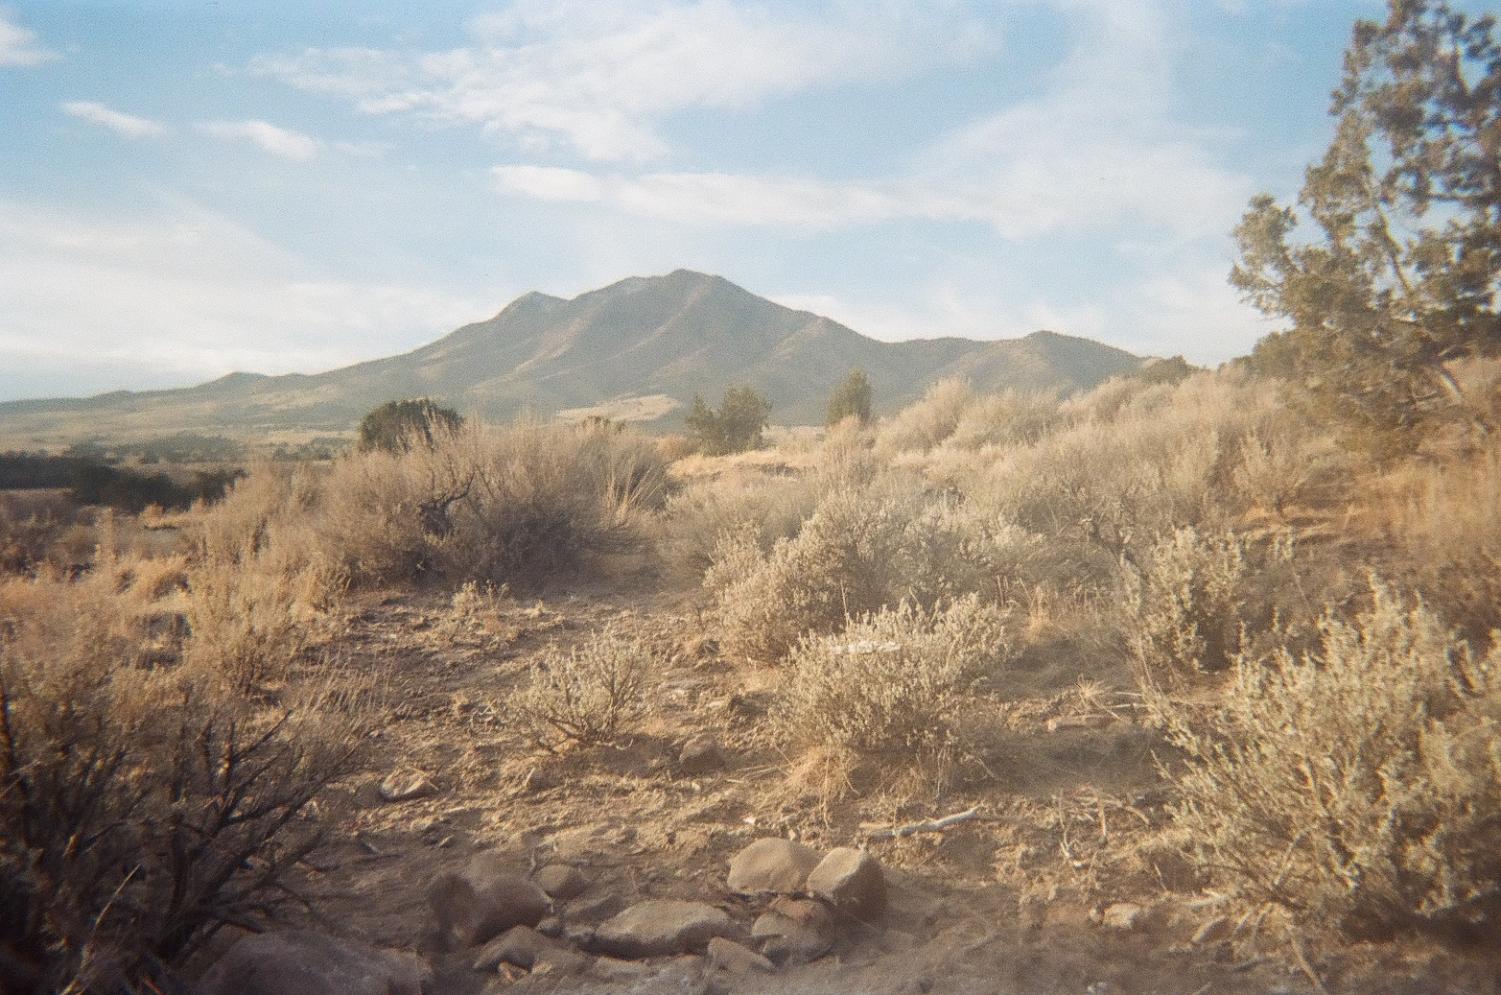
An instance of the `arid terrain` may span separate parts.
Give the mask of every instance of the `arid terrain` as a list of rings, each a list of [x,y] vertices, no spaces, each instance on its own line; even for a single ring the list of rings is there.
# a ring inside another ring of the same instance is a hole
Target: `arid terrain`
[[[1416,923],[1394,915],[1390,900],[1441,903],[1432,860],[1471,876],[1489,814],[1462,780],[1452,802],[1427,794],[1446,761],[1488,777],[1438,737],[1466,728],[1491,736],[1484,635],[1495,621],[1497,457],[1456,434],[1425,458],[1363,466],[1289,407],[1276,385],[1226,371],[1114,382],[1066,402],[944,383],[892,419],[781,435],[769,447],[729,456],[680,455],[682,440],[650,440],[608,423],[467,427],[393,451],[352,452],[329,464],[260,463],[219,502],[179,512],[46,511],[66,497],[8,498],[11,576],[0,587],[18,757],[57,737],[73,752],[36,765],[77,780],[82,755],[123,742],[229,806],[284,813],[244,839],[231,834],[196,860],[246,844],[248,867],[269,872],[230,909],[208,908],[168,985],[192,983],[250,926],[397,951],[427,977],[423,991],[1129,992],[1492,991],[1496,971],[1483,904]],[[749,930],[791,901],[730,884],[735,855],[765,838],[864,851],[878,862],[888,893],[884,910],[820,924],[818,949],[790,954]],[[434,895],[486,851],[512,876],[571,866],[583,892],[552,902],[547,958],[476,969],[491,933],[452,932]],[[1346,807],[1335,832],[1348,841],[1438,804],[1455,820],[1361,859],[1414,862],[1379,894],[1328,887],[1300,779],[1277,774],[1323,760],[1346,765],[1347,785],[1314,801]],[[690,935],[664,953],[620,959],[603,937],[621,911],[656,898],[702,903],[725,920],[715,931],[777,955],[771,971],[731,963]],[[80,948],[84,973],[121,961],[104,943],[149,943],[151,895],[200,880],[169,859],[118,884]],[[197,761],[176,742],[236,743],[225,719],[265,737],[275,781]],[[150,834],[181,831],[105,778],[96,803]],[[1359,765],[1390,765],[1394,741],[1410,743],[1427,774],[1386,766],[1387,786],[1372,793]],[[1227,771],[1198,737],[1229,735],[1248,748]],[[1328,726],[1271,725],[1292,706],[1321,709]],[[205,991],[252,990],[220,965]],[[1313,680],[1293,698],[1258,674]],[[67,875],[75,858],[61,852],[36,866]],[[1356,684],[1319,687],[1349,662]],[[1260,792],[1254,810],[1234,808],[1237,791]],[[255,899],[267,887],[297,904]],[[296,960],[277,947],[256,962]]]

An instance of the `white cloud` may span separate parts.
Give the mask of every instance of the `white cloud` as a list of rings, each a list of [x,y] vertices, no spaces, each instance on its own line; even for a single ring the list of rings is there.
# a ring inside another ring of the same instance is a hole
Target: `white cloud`
[[[68,115],[105,128],[127,137],[138,138],[158,136],[166,133],[164,126],[155,121],[115,110],[101,103],[89,101],[73,101],[60,104],[61,110]]]
[[[198,128],[204,133],[220,139],[248,141],[269,153],[280,157],[298,161],[309,160],[316,156],[324,145],[318,139],[303,133],[274,125],[262,120],[244,120],[240,121],[208,121],[199,123]]]
[[[819,86],[900,77],[926,66],[965,61],[994,42],[985,21],[958,5],[892,2],[875,5],[839,2],[816,11],[713,0],[521,0],[502,14],[478,18],[470,23],[471,44],[443,52],[409,53],[369,49],[309,49],[294,56],[259,55],[249,69],[306,90],[344,97],[369,114],[414,114],[449,123],[475,125],[514,137],[523,147],[542,150],[560,141],[570,149],[596,160],[652,159],[667,152],[656,124],[674,113],[691,108],[740,108]]]
[[[1103,0],[1050,0],[1066,15],[1074,35],[1070,53],[1040,85],[1040,93],[953,130],[917,155],[907,168],[884,177],[859,182],[704,172],[601,173],[542,166],[503,165],[493,172],[502,191],[541,199],[599,201],[625,213],[693,225],[755,226],[818,230],[909,219],[984,223],[1013,242],[1068,231],[1102,231],[1127,225],[1175,239],[1224,238],[1253,190],[1249,179],[1215,157],[1215,134],[1195,132],[1174,119],[1172,66],[1177,43],[1174,23],[1153,0],[1124,4]]]
[[[305,261],[224,218],[186,205],[173,208],[168,218],[151,221],[106,220],[0,203],[0,366],[9,370],[64,368],[75,360],[115,371],[113,385],[205,380],[236,369],[268,373],[315,372],[412,347],[494,311],[496,305],[430,287],[322,277]]]
[[[24,68],[37,66],[61,58],[57,53],[38,46],[35,33],[17,24],[8,12],[0,9],[0,67],[15,67]]]

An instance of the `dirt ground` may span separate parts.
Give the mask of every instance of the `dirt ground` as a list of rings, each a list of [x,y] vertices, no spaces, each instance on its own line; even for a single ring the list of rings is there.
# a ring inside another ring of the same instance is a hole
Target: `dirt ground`
[[[312,873],[323,929],[422,954],[435,966],[439,995],[486,992],[1026,993],[1036,995],[1498,991],[1496,959],[1405,947],[1296,946],[1257,934],[1255,921],[1224,924],[1232,938],[1194,943],[1195,932],[1219,915],[1215,896],[1196,891],[1191,875],[1162,842],[1167,819],[1157,770],[1161,743],[1137,721],[1124,684],[1080,682],[1080,665],[1044,660],[1015,675],[971,721],[988,732],[968,754],[952,758],[943,776],[786,757],[762,730],[777,674],[743,670],[720,658],[693,589],[629,597],[599,589],[502,602],[492,610],[458,617],[445,592],[364,593],[354,599],[349,630],[319,666],[335,665],[338,685],[382,716],[357,771],[319,803],[338,833]],[[469,970],[470,955],[435,950],[423,890],[438,873],[459,868],[479,849],[497,849],[523,872],[554,859],[577,865],[591,886],[571,910],[599,899],[686,898],[717,904],[747,924],[761,909],[724,888],[727,859],[748,842],[767,835],[797,838],[818,848],[867,844],[886,869],[893,894],[885,921],[851,937],[828,958],[770,975],[731,977],[706,973],[700,961],[665,962],[640,977],[605,982],[586,975],[482,975]],[[671,654],[646,724],[615,746],[548,753],[527,742],[508,712],[508,695],[549,648],[570,646],[608,624],[639,632]],[[718,737],[728,758],[717,772],[692,776],[678,769],[680,744],[703,731]],[[426,798],[390,803],[376,789],[385,775],[405,768],[425,774],[438,790]],[[973,808],[980,816],[939,832],[873,842],[870,832]],[[1101,923],[1100,910],[1125,901],[1143,907],[1129,930]]]

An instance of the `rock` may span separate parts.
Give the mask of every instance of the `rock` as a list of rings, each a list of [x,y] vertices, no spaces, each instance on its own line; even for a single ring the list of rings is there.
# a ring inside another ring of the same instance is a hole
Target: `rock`
[[[643,978],[653,970],[652,966],[635,961],[606,956],[595,958],[590,971],[604,981],[627,981]]]
[[[832,850],[808,875],[805,888],[808,892],[827,901],[837,912],[864,921],[872,921],[880,917],[886,907],[886,887],[883,873],[877,859],[867,852],[848,847]]]
[[[698,775],[709,773],[722,768],[725,764],[725,758],[722,747],[716,738],[709,734],[698,734],[687,740],[680,751],[679,760],[679,768],[687,774]]]
[[[588,949],[592,948],[596,931],[595,927],[587,925],[565,925],[560,938],[567,943],[579,948]]]
[[[762,954],[778,965],[788,966],[806,963],[821,957],[833,948],[837,933],[832,914],[821,902],[815,900],[779,898],[752,926],[751,934]]]
[[[415,957],[382,950],[354,941],[334,938],[307,931],[290,930],[247,935],[237,940],[206,973],[195,990],[204,995],[420,995],[430,979],[426,966]]]
[[[1129,902],[1117,902],[1106,907],[1101,911],[1100,924],[1107,928],[1125,931],[1133,930],[1143,924],[1146,911],[1140,904]]]
[[[541,920],[536,927],[537,932],[547,937],[556,939],[563,935],[564,923],[562,919],[556,916],[549,916]]]
[[[1209,919],[1200,925],[1193,935],[1191,941],[1195,945],[1205,945],[1217,942],[1228,937],[1232,929],[1231,919],[1223,915]]]
[[[545,893],[532,881],[505,870],[505,864],[495,853],[483,852],[475,855],[463,872],[442,874],[428,887],[427,898],[436,918],[439,934],[466,947],[484,942],[517,925],[535,927],[550,910],[550,903]]]
[[[425,774],[414,770],[405,769],[392,772],[385,777],[378,787],[379,796],[384,801],[393,803],[424,798],[437,793],[437,787]]]
[[[730,917],[720,909],[703,903],[673,900],[653,899],[633,905],[601,925],[595,932],[592,947],[598,952],[620,957],[634,959],[701,951],[713,936],[733,936],[737,929]]]
[[[548,864],[539,869],[532,878],[541,889],[554,899],[566,901],[583,893],[588,888],[588,880],[577,868],[566,864]]]
[[[715,937],[708,942],[707,955],[710,962],[714,967],[732,974],[741,975],[759,971],[768,973],[775,971],[775,965],[764,956],[734,941],[721,937]]]
[[[608,918],[623,910],[625,903],[618,894],[606,894],[590,898],[580,898],[569,903],[566,908],[568,918],[574,920],[601,921]]]
[[[809,874],[821,861],[817,851],[801,843],[779,838],[763,838],[753,842],[738,852],[730,861],[727,882],[730,889],[740,894],[753,895],[767,892],[785,894],[797,893],[803,890]]]
[[[523,968],[530,969],[544,951],[560,946],[556,942],[526,926],[516,926],[485,944],[471,965],[474,971],[489,972],[495,971],[503,962]]]

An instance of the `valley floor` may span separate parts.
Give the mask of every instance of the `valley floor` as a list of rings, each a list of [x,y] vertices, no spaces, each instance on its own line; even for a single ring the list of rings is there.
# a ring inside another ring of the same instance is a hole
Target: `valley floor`
[[[359,594],[350,608],[351,628],[335,649],[332,691],[382,716],[360,769],[318,802],[339,833],[312,873],[319,929],[421,954],[435,967],[439,995],[486,992],[1029,993],[1206,995],[1210,993],[1495,991],[1493,965],[1395,946],[1292,951],[1269,941],[1260,948],[1245,922],[1233,939],[1193,940],[1216,916],[1213,897],[1174,889],[1172,865],[1152,845],[1167,823],[1154,773],[1158,741],[1134,721],[1129,694],[1069,684],[1053,669],[1031,673],[1029,694],[1008,687],[1007,734],[992,753],[953,764],[949,783],[881,782],[844,794],[805,764],[795,767],[757,732],[777,674],[729,667],[705,638],[694,592],[631,597],[597,591],[510,602],[480,618],[456,618],[445,595],[409,591]],[[565,921],[589,922],[642,898],[685,898],[717,905],[748,924],[760,908],[725,889],[726,862],[744,844],[767,835],[791,836],[819,848],[868,844],[886,869],[893,892],[885,921],[849,937],[830,957],[771,975],[732,976],[705,969],[701,957],[655,962],[641,975],[608,981],[589,974],[480,974],[469,968],[475,952],[437,950],[424,895],[428,883],[483,848],[497,850],[523,872],[554,859],[581,868],[591,887],[564,910]],[[671,652],[648,723],[618,745],[551,753],[526,743],[507,718],[508,696],[546,648],[573,644],[606,625],[629,628]],[[679,769],[681,743],[707,731],[725,747],[719,769],[693,775]],[[973,808],[981,815],[944,831],[871,842],[871,831]],[[382,801],[378,785],[391,773],[425,775],[435,792],[403,802]],[[327,661],[302,678],[323,680]]]

